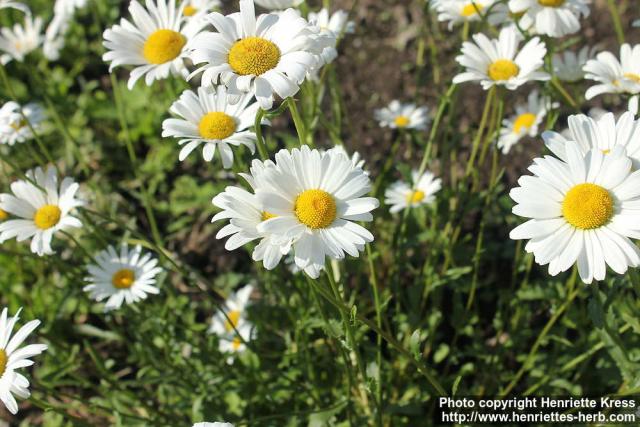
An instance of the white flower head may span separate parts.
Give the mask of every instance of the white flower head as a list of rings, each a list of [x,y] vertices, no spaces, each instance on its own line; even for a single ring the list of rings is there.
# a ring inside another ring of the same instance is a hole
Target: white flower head
[[[4,104],[0,109],[0,144],[14,145],[16,143],[22,143],[34,137],[31,127],[37,132],[45,118],[45,111],[39,104],[31,103],[21,106],[15,102],[11,101]]]
[[[219,343],[219,350],[224,353],[235,352],[241,352],[245,350],[246,346],[245,342],[249,342],[252,338],[253,334],[253,325],[247,320],[247,308],[249,304],[249,300],[253,289],[253,285],[246,285],[226,299],[223,305],[224,313],[218,310],[212,318],[209,333],[215,334],[220,338]]]
[[[230,186],[213,198],[212,203],[223,210],[212,218],[212,222],[228,218],[229,223],[217,232],[216,239],[229,237],[225,244],[225,248],[230,251],[238,248],[254,240],[260,240],[252,255],[254,261],[262,261],[265,268],[272,269],[276,267],[283,256],[289,253],[292,239],[284,236],[258,230],[258,225],[274,215],[265,210],[262,203],[254,193],[265,185],[263,176],[265,171],[276,167],[274,163],[269,160],[265,162],[255,159],[252,163],[249,174],[240,174],[251,187],[252,193],[240,187]]]
[[[503,154],[508,154],[512,146],[519,142],[524,136],[534,137],[538,135],[539,127],[550,108],[557,108],[559,104],[553,103],[546,97],[540,96],[537,90],[533,90],[529,95],[527,105],[516,105],[516,114],[507,119],[503,120],[502,127],[497,145],[501,149]]]
[[[398,181],[392,184],[385,192],[385,204],[391,205],[390,212],[395,213],[407,208],[430,204],[435,201],[435,195],[441,188],[441,179],[437,178],[430,172],[425,172],[419,176],[417,169],[411,172],[412,183],[407,183],[403,181]]]
[[[220,0],[184,0],[184,4],[185,4],[183,13],[186,18],[189,19],[201,17],[214,10],[219,8],[222,4]]]
[[[74,227],[78,228],[82,226],[80,220],[71,215],[71,211],[84,203],[75,198],[79,186],[72,178],[66,177],[59,184],[56,169],[51,165],[45,172],[39,167],[26,173],[28,180],[19,180],[12,183],[11,188],[12,194],[0,194],[0,209],[11,215],[18,217],[19,219],[12,218],[0,223],[0,243],[13,238],[22,241],[31,238],[31,251],[41,256],[54,253],[51,247],[51,242],[54,234],[59,231]]]
[[[590,13],[589,5],[592,0],[509,0],[509,9],[514,13],[524,13],[530,17],[534,23],[536,34],[547,35],[551,37],[561,37],[578,32],[580,28],[579,18],[584,17],[588,17]]]
[[[493,4],[495,0],[443,0],[437,4],[436,9],[438,12],[438,21],[443,22],[448,22],[448,26],[449,30],[452,30],[454,26],[466,22],[477,21],[481,19],[483,13],[485,13],[486,9]]]
[[[162,136],[180,138],[179,144],[183,147],[179,155],[179,160],[183,161],[193,150],[202,145],[203,156],[206,161],[211,161],[218,149],[224,168],[231,168],[233,161],[233,153],[231,146],[245,145],[253,153],[255,149],[256,134],[248,128],[253,127],[259,106],[250,94],[244,94],[232,104],[224,86],[218,86],[214,91],[201,86],[196,93],[190,90],[185,91],[169,110],[180,118],[172,118],[164,120]],[[263,119],[263,123],[269,123]]]
[[[507,4],[494,2],[490,7],[490,13],[487,19],[490,25],[497,27],[507,28],[513,31],[519,31],[518,28],[532,35],[536,33],[534,25],[535,21],[530,16],[525,13],[520,13],[514,14],[509,8]]]
[[[186,78],[189,73],[184,63],[189,46],[193,38],[202,28],[204,22],[200,20],[189,20],[185,22],[183,15],[184,4],[178,7],[175,0],[146,0],[146,9],[136,0],[132,0],[128,10],[134,23],[122,18],[119,25],[115,25],[104,32],[104,46],[108,50],[103,56],[103,60],[111,62],[110,71],[119,66],[126,65],[136,66],[131,72],[128,84],[129,90],[133,87],[138,79],[145,75],[146,85],[151,85],[155,80],[167,78],[171,74],[181,75]]]
[[[634,169],[640,168],[640,120],[635,120],[633,113],[629,112],[623,113],[617,121],[612,113],[608,112],[593,118],[581,114],[568,117],[569,130],[566,136],[552,131],[547,131],[542,134],[546,147],[561,159],[567,161],[567,155],[566,148],[570,142],[574,143],[583,155],[594,149],[599,150],[604,154],[608,154],[618,147],[622,148],[624,153],[632,160]]]
[[[58,59],[60,50],[64,47],[65,35],[73,18],[76,9],[85,7],[87,0],[56,0],[54,7],[54,15],[52,20],[46,29],[43,50],[45,57],[50,60],[54,61]]]
[[[267,9],[276,10],[282,10],[288,8],[297,6],[301,4],[304,0],[255,0],[255,4]]]
[[[20,311],[13,317],[9,317],[5,307],[0,315],[0,399],[8,410],[15,415],[18,411],[18,406],[13,394],[24,399],[30,397],[29,380],[15,370],[31,366],[35,363],[29,358],[39,355],[48,348],[45,344],[31,344],[18,348],[40,324],[40,320],[32,320],[20,328],[17,333],[12,336],[12,332],[19,318]]]
[[[338,10],[332,14],[329,13],[328,9],[324,8],[317,12],[310,12],[308,16],[309,23],[320,28],[321,34],[325,35],[325,39],[327,46],[323,49],[319,60],[320,64],[316,68],[315,72],[320,65],[324,65],[333,62],[338,55],[337,46],[339,39],[345,34],[349,34],[355,32],[355,23],[348,20],[348,12],[342,10]],[[314,79],[317,77],[312,74]]]
[[[278,14],[272,13],[260,15],[256,17],[253,0],[240,0],[240,12],[225,16],[216,12],[209,14],[206,19],[216,28],[217,32],[204,32],[195,37],[191,54],[192,61],[196,64],[203,64],[191,76],[202,73],[202,85],[207,86],[216,85],[219,81],[228,87],[228,93],[237,96],[247,93],[253,94],[263,109],[270,109],[273,105],[275,94],[284,99],[297,93],[306,75],[318,65],[318,56],[326,46],[326,38],[321,34],[318,27],[312,26],[292,8]]]
[[[623,44],[620,49],[620,61],[612,53],[607,51],[599,53],[595,59],[590,59],[583,67],[586,79],[593,80],[599,83],[587,89],[585,96],[587,101],[603,93],[621,93],[636,94],[640,93],[640,44],[636,45],[632,47],[628,44]]]
[[[577,52],[567,50],[561,53],[553,55],[552,62],[555,74],[561,81],[572,82],[576,82],[582,80],[585,74],[583,68],[587,61],[593,57],[595,50],[588,46],[585,46]]]
[[[547,80],[551,77],[546,73],[540,70],[544,64],[544,57],[547,51],[544,43],[537,36],[531,39],[518,51],[518,45],[521,36],[511,28],[505,28],[500,31],[499,39],[490,39],[483,34],[475,34],[473,38],[474,42],[464,42],[461,55],[455,59],[459,64],[466,67],[466,71],[455,76],[452,82],[457,84],[469,81],[479,81],[485,90],[495,85],[502,85],[510,90],[514,90],[518,87],[530,81],[541,80]]]
[[[427,128],[430,120],[428,116],[428,108],[424,106],[419,107],[412,103],[402,103],[397,100],[393,100],[387,107],[374,111],[375,118],[379,123],[381,127],[388,127],[394,129],[408,129],[423,130]]]
[[[535,159],[529,169],[534,175],[521,177],[518,182],[520,186],[511,190],[510,197],[517,203],[513,208],[514,214],[530,219],[511,231],[510,237],[515,240],[528,239],[525,250],[534,254],[535,260],[540,265],[549,264],[549,273],[553,276],[568,269],[577,262],[579,274],[584,283],[605,279],[607,265],[618,274],[624,274],[629,266],[636,267],[640,264],[640,251],[630,238],[640,238],[640,213],[636,201],[640,195],[640,171],[632,172],[632,162],[624,153],[623,147],[616,147],[606,155],[599,149],[591,150],[585,155],[574,141],[569,141],[565,147],[566,161],[550,156]]]
[[[0,56],[0,63],[6,64],[13,60],[23,62],[27,55],[38,48],[42,43],[44,38],[42,34],[43,21],[40,17],[33,18],[31,15],[25,15],[24,20],[24,25],[16,24],[11,28],[7,27],[0,29],[0,51],[3,53]]]
[[[158,261],[151,253],[143,254],[140,246],[136,246],[131,251],[127,245],[123,244],[119,251],[111,245],[96,255],[94,259],[95,263],[88,266],[89,276],[85,279],[88,284],[82,289],[89,293],[90,298],[99,301],[107,300],[104,309],[108,311],[120,308],[123,303],[134,304],[147,298],[148,294],[158,294],[159,290],[156,285],[156,276],[164,270],[158,266]]]
[[[357,258],[366,243],[373,241],[373,235],[355,221],[373,221],[371,211],[379,206],[378,199],[363,196],[370,191],[371,181],[361,168],[354,168],[352,161],[346,155],[336,152],[312,150],[307,146],[290,151],[283,149],[276,154],[276,167],[266,169],[261,177],[265,184],[256,191],[264,210],[274,216],[257,225],[258,231],[292,239],[295,263],[313,278],[317,278],[327,256],[334,259],[343,259],[346,253]]]

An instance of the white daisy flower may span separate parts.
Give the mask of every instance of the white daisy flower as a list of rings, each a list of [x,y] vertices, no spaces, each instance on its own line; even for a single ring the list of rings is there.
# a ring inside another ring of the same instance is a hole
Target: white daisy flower
[[[29,124],[38,133],[45,118],[45,109],[38,104],[34,103],[28,103],[22,107],[15,102],[11,101],[4,104],[0,109],[0,144],[14,145],[16,143],[21,143],[33,138],[34,136]]]
[[[321,152],[305,146],[299,149],[282,150],[276,154],[276,167],[266,169],[261,177],[265,184],[256,191],[258,198],[263,204],[264,210],[275,216],[257,225],[258,231],[292,239],[295,263],[313,278],[317,278],[327,256],[336,259],[343,259],[346,253],[356,258],[366,243],[373,241],[373,235],[354,221],[373,221],[371,211],[379,206],[378,200],[371,197],[362,197],[370,191],[371,184],[368,176],[360,168],[354,168],[351,160],[343,154],[334,152]]]
[[[124,301],[128,304],[133,304],[146,299],[149,294],[158,294],[159,290],[156,284],[156,276],[164,270],[158,266],[158,261],[151,253],[143,254],[139,245],[131,250],[124,243],[118,252],[113,246],[109,246],[94,257],[95,264],[90,264],[87,268],[90,275],[84,279],[89,283],[82,289],[89,293],[89,297],[99,302],[106,299],[105,312],[120,308]]]
[[[184,0],[184,4],[185,4],[183,13],[185,17],[191,18],[203,15],[209,13],[218,8],[221,7],[222,4],[220,0]]]
[[[526,33],[533,35],[535,34],[534,21],[531,17],[523,12],[521,13],[512,13],[507,4],[501,3],[495,3],[495,0],[490,7],[490,15],[486,18],[489,24],[495,27],[509,28],[513,31],[519,31],[518,28]]]
[[[598,54],[595,59],[589,59],[584,66],[585,78],[595,81],[599,83],[589,88],[586,92],[585,97],[589,100],[601,94],[608,93],[621,93],[636,94],[640,93],[640,44],[633,46],[633,48],[628,44],[623,44],[620,49],[620,61],[610,52],[606,51]]]
[[[355,32],[355,23],[348,20],[348,12],[342,10],[338,10],[332,14],[329,13],[328,9],[324,8],[317,12],[309,12],[308,17],[309,23],[320,28],[322,34],[327,35],[328,46],[326,46],[320,55],[322,65],[330,63],[338,56],[337,48],[338,40],[345,34]]]
[[[205,32],[194,38],[191,58],[195,64],[205,64],[195,71],[192,75],[202,72],[202,85],[209,86],[217,84],[219,79],[227,88],[230,95],[239,95],[249,93],[254,94],[263,109],[270,109],[274,101],[274,93],[284,99],[296,94],[307,73],[317,66],[317,55],[321,53],[325,42],[319,43],[319,28],[312,26],[293,9],[289,9],[279,14],[263,14],[256,18],[253,0],[240,0],[240,12],[225,16],[215,12],[207,16],[207,20],[216,28],[217,32]]]
[[[549,264],[549,273],[553,276],[570,268],[576,262],[579,274],[584,283],[605,279],[607,265],[618,274],[624,274],[629,266],[636,267],[640,265],[640,250],[629,238],[640,238],[640,210],[637,205],[640,194],[640,171],[632,172],[632,161],[625,155],[623,147],[616,147],[606,156],[600,149],[593,149],[584,156],[576,142],[571,141],[565,146],[566,162],[550,156],[535,159],[529,169],[535,176],[522,176],[518,182],[521,186],[511,190],[510,196],[517,203],[513,208],[513,213],[531,219],[510,232],[511,239],[530,239],[525,247],[526,251],[534,254],[536,262],[541,265]]]
[[[218,148],[224,168],[230,168],[233,163],[233,153],[231,146],[245,145],[254,154],[256,136],[254,132],[249,130],[254,124],[259,105],[252,101],[252,95],[244,94],[231,105],[230,98],[224,86],[219,86],[213,91],[203,87],[198,88],[197,94],[190,90],[185,91],[177,101],[171,106],[170,111],[179,118],[172,118],[164,120],[162,136],[180,138],[179,144],[183,147],[178,157],[181,162],[196,148],[203,144],[203,156],[206,161],[211,161],[215,154],[216,148]],[[263,120],[263,124],[268,124],[268,120]]]
[[[255,4],[267,9],[276,10],[282,10],[290,7],[294,7],[299,5],[305,0],[255,0]]]
[[[59,185],[56,169],[52,166],[48,166],[46,173],[39,167],[26,173],[30,181],[22,180],[15,181],[11,185],[12,194],[0,194],[0,209],[21,219],[11,219],[0,223],[0,243],[15,237],[19,242],[32,238],[30,247],[32,252],[41,256],[54,253],[51,247],[51,241],[54,234],[59,231],[74,227],[78,228],[82,226],[80,220],[70,214],[73,209],[83,205],[83,202],[75,198],[79,185],[70,178],[65,176]]]
[[[589,5],[592,0],[509,0],[509,9],[514,13],[524,13],[529,16],[535,24],[535,33],[552,37],[560,37],[578,32],[580,28],[579,17],[588,17],[590,13]]]
[[[46,29],[43,47],[43,51],[46,58],[53,61],[59,59],[59,52],[64,46],[64,38],[76,9],[84,7],[87,0],[56,0],[54,7],[54,15],[52,20]]]
[[[411,176],[413,181],[409,184],[402,181],[398,181],[392,184],[385,192],[385,204],[391,205],[390,212],[396,213],[409,207],[414,207],[431,204],[435,201],[435,195],[441,188],[441,179],[437,178],[430,172],[426,172],[419,176],[417,170],[413,170]]]
[[[249,300],[253,289],[253,285],[246,285],[230,296],[223,305],[224,313],[220,311],[216,312],[212,318],[209,333],[215,334],[220,338],[219,343],[219,350],[224,353],[235,352],[241,352],[246,350],[245,342],[249,342],[252,338],[253,332],[253,326],[247,319],[247,313],[246,309],[249,304]]]
[[[428,108],[424,106],[419,107],[411,103],[402,103],[397,100],[393,100],[387,107],[374,111],[375,118],[381,127],[388,127],[394,129],[410,129],[423,130],[427,128],[430,120],[428,116]]]
[[[513,90],[529,81],[540,80],[547,80],[551,77],[546,73],[538,70],[544,65],[544,57],[546,53],[546,45],[537,37],[532,38],[517,52],[520,36],[516,31],[510,28],[505,28],[500,31],[499,39],[490,39],[483,34],[475,34],[473,38],[475,43],[469,42],[463,42],[462,54],[455,59],[459,64],[467,68],[466,71],[455,76],[452,82],[457,84],[469,81],[479,81],[485,90],[495,85],[504,85],[508,89]]]
[[[599,150],[607,155],[617,147],[622,147],[626,155],[632,160],[634,169],[640,169],[640,120],[635,120],[633,113],[629,112],[623,113],[617,121],[611,112],[593,118],[582,114],[569,116],[568,120],[569,130],[567,135],[560,134],[552,131],[547,131],[542,134],[546,147],[564,162],[568,161],[566,150],[567,145],[571,142],[575,143],[584,156],[593,149]]]
[[[39,17],[34,18],[29,15],[25,15],[24,20],[24,25],[16,24],[11,28],[4,28],[0,29],[0,49],[3,53],[0,57],[0,61],[3,65],[9,63],[12,59],[22,63],[26,56],[40,46],[43,41],[42,29],[43,25],[42,19]]]
[[[368,175],[368,172],[364,170],[365,160],[361,156],[359,152],[353,152],[353,156],[349,156],[349,155],[343,145],[336,145],[327,151],[329,152],[340,153],[348,157],[350,157],[353,167],[363,170],[364,173]]]
[[[146,0],[146,9],[136,0],[132,0],[128,9],[134,24],[123,18],[119,25],[115,25],[104,32],[104,46],[108,51],[103,56],[103,61],[111,61],[110,72],[114,68],[123,65],[132,65],[137,66],[131,72],[128,84],[129,90],[133,87],[138,79],[145,75],[146,85],[151,85],[155,80],[167,78],[171,74],[181,75],[186,78],[189,74],[184,63],[187,50],[192,39],[201,29],[204,24],[201,20],[183,20],[183,5],[176,7],[176,0]]]
[[[192,426],[195,427],[234,427],[233,424],[225,422],[212,422],[214,423],[208,422],[199,422],[201,423],[196,423]]]
[[[480,20],[486,9],[493,4],[494,0],[448,0],[439,2],[436,8],[438,12],[438,21],[443,22],[448,22],[448,29],[452,30],[454,26],[466,22],[476,21]]]
[[[554,71],[559,80],[573,83],[582,80],[585,74],[583,67],[594,55],[594,49],[588,46],[585,46],[577,52],[571,51],[565,51],[559,54],[554,54],[552,60]]]
[[[13,8],[22,11],[23,13],[30,14],[30,11],[28,7],[24,4],[20,2],[9,0],[0,0],[0,9],[7,8]]]
[[[521,140],[525,136],[533,137],[537,136],[539,127],[550,108],[556,108],[560,105],[556,103],[551,104],[549,99],[543,96],[540,96],[537,90],[533,90],[529,95],[527,105],[516,105],[516,114],[507,119],[503,120],[502,127],[497,145],[501,149],[503,154],[508,154],[512,146]]]
[[[39,355],[48,348],[46,344],[31,344],[17,349],[39,325],[40,320],[32,320],[24,325],[12,336],[13,329],[19,319],[20,309],[14,317],[8,318],[7,308],[4,308],[0,316],[0,399],[8,410],[15,415],[18,411],[18,405],[13,395],[25,399],[30,396],[29,381],[22,375],[16,372],[17,369],[28,367],[35,363],[29,358]]]

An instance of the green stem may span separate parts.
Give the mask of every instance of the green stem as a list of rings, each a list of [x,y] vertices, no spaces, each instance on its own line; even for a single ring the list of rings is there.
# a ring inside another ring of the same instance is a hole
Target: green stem
[[[298,135],[299,141],[301,146],[307,144],[314,148],[314,144],[312,140],[307,141],[307,137],[305,124],[298,110],[295,100],[291,97],[287,99],[287,104],[291,113],[292,118]]]
[[[372,254],[371,245],[367,243],[366,248],[366,253],[370,274],[370,282],[373,294],[376,314],[376,324],[378,328],[382,329],[382,313],[379,294],[379,290],[376,272]],[[377,367],[376,390],[377,405],[378,409],[377,414],[377,423],[379,427],[383,427],[382,407],[383,409],[382,387],[381,383],[382,379],[382,337],[377,334],[377,342],[376,361]]]
[[[263,136],[261,127],[262,121],[266,111],[259,107],[257,112],[254,127],[255,127],[256,141],[256,145],[260,156],[263,161],[268,159],[269,157],[265,142]]]
[[[480,124],[473,142],[472,151],[468,161],[465,173],[465,176],[469,176],[471,174],[475,161],[486,124],[488,117],[490,108],[492,104],[492,100],[495,94],[496,87],[494,84],[489,91],[486,98]]]
[[[624,32],[623,30],[619,13],[615,0],[607,0],[608,7],[612,18],[617,38],[619,44],[624,44],[625,40]]]

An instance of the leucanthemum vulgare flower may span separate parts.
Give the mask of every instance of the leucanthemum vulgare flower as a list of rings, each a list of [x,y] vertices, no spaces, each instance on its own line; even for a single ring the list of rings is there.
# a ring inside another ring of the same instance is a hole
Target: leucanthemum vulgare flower
[[[249,300],[253,289],[253,285],[246,285],[226,299],[223,305],[223,309],[226,316],[221,311],[217,311],[212,318],[209,333],[216,334],[219,338],[219,350],[224,353],[235,352],[243,352],[246,348],[245,342],[249,342],[252,338],[253,332],[253,325],[247,320],[247,308],[249,304]]]
[[[535,34],[534,22],[529,15],[522,13],[515,14],[511,12],[507,4],[501,3],[495,3],[495,0],[490,6],[490,13],[487,19],[488,23],[493,26],[505,29],[510,29],[513,31],[519,31],[518,28],[530,34]]]
[[[582,80],[585,74],[583,67],[594,55],[594,49],[588,46],[585,46],[577,52],[567,50],[559,54],[554,54],[552,60],[554,71],[559,80],[573,83]]]
[[[115,25],[104,32],[104,46],[108,50],[103,56],[104,61],[111,62],[110,71],[119,66],[126,65],[137,66],[131,71],[128,83],[129,90],[133,87],[138,79],[145,75],[146,85],[151,85],[155,80],[167,78],[171,73],[181,75],[185,78],[189,75],[184,63],[189,44],[194,36],[203,28],[204,20],[189,20],[185,22],[183,18],[183,5],[176,7],[176,0],[146,0],[146,8],[142,6],[136,0],[132,0],[128,9],[134,23],[122,18],[119,25]]]
[[[271,213],[264,210],[262,203],[255,195],[255,191],[264,185],[263,175],[265,170],[276,167],[270,159],[265,162],[255,159],[252,163],[249,174],[240,174],[247,182],[251,188],[252,193],[240,187],[232,186],[226,187],[225,191],[215,196],[212,201],[214,205],[223,210],[212,217],[212,222],[224,219],[230,222],[217,233],[216,238],[221,239],[229,237],[225,244],[225,248],[230,251],[238,248],[254,240],[261,240],[254,249],[252,256],[254,261],[262,261],[265,268],[272,269],[276,267],[283,256],[290,252],[291,244],[291,238],[270,233],[261,232],[257,228],[260,223],[272,217]]]
[[[426,106],[419,107],[412,103],[402,103],[397,100],[392,100],[387,107],[381,109],[377,109],[374,113],[376,119],[381,127],[388,127],[394,129],[407,129],[424,130],[429,123],[428,110]]]
[[[598,117],[592,118],[581,114],[568,117],[569,133],[565,135],[550,131],[545,131],[542,136],[548,149],[562,160],[567,161],[566,147],[569,141],[575,142],[583,155],[596,148],[606,154],[618,147],[622,147],[628,157],[632,160],[634,169],[640,169],[640,120],[635,120],[633,113],[625,112],[616,120],[613,114],[609,112]]]
[[[11,188],[12,194],[0,194],[0,209],[19,219],[10,219],[0,223],[0,243],[13,238],[22,241],[31,238],[31,251],[41,256],[54,253],[51,247],[51,243],[54,233],[73,227],[78,228],[82,226],[80,220],[70,214],[72,210],[84,203],[75,198],[79,185],[70,178],[65,176],[59,185],[56,169],[51,165],[45,172],[39,167],[26,173],[28,180],[19,180],[12,183]]]
[[[435,8],[438,12],[438,21],[443,22],[448,22],[448,26],[449,30],[452,30],[454,26],[466,22],[475,21],[480,20],[482,15],[485,11],[495,0],[444,0],[439,2]]]
[[[25,15],[24,20],[24,25],[16,24],[11,28],[7,27],[0,29],[0,49],[3,53],[0,57],[0,63],[6,64],[13,60],[23,62],[25,57],[40,46],[43,41],[42,29],[43,25],[42,19],[39,17],[34,18],[29,15]]]
[[[299,149],[281,150],[275,155],[276,167],[267,168],[262,175],[263,185],[256,192],[264,210],[272,216],[257,226],[258,231],[291,239],[296,264],[313,278],[317,278],[327,256],[336,259],[343,259],[346,253],[356,258],[366,243],[373,241],[373,235],[355,221],[373,221],[371,211],[379,206],[378,199],[363,196],[370,191],[370,179],[362,169],[354,168],[351,160],[344,154],[330,151],[322,152],[304,146]]]
[[[35,363],[29,358],[39,355],[48,348],[43,344],[31,344],[18,348],[40,324],[40,320],[32,320],[24,325],[12,336],[13,329],[19,319],[20,309],[14,317],[8,317],[7,308],[4,308],[0,316],[0,399],[11,413],[15,415],[18,411],[18,405],[13,395],[25,399],[30,397],[29,380],[15,370],[31,366]]]
[[[22,143],[34,137],[31,127],[37,132],[45,118],[45,111],[39,104],[31,103],[21,106],[15,102],[11,101],[4,104],[0,109],[0,144],[14,145],[16,143]]]
[[[497,146],[501,149],[503,154],[508,154],[512,146],[519,142],[523,137],[527,136],[534,137],[538,135],[538,129],[549,109],[557,107],[557,103],[551,104],[551,102],[546,96],[540,96],[537,90],[533,90],[528,97],[527,105],[517,105],[515,115],[507,119],[503,120],[502,127],[498,141]]]
[[[300,5],[304,0],[255,0],[255,4],[267,9],[276,10],[280,10]]]
[[[415,170],[411,172],[412,183],[407,183],[403,181],[398,181],[392,184],[385,192],[385,205],[391,205],[390,212],[395,213],[407,208],[430,204],[435,201],[435,195],[441,188],[441,179],[437,178],[430,172],[424,172],[420,177],[417,172],[419,171]]]
[[[348,13],[342,10],[338,10],[332,14],[329,13],[328,9],[324,8],[317,12],[309,12],[308,17],[309,23],[320,28],[321,34],[327,36],[328,46],[323,49],[320,55],[320,62],[319,66],[328,64],[335,60],[338,55],[337,46],[339,39],[345,34],[354,32],[355,28],[355,23],[348,20]],[[317,78],[314,74],[313,78]]]
[[[30,12],[29,8],[24,4],[20,2],[9,0],[0,0],[0,9],[7,8],[13,8],[21,11],[24,13],[29,14]]]
[[[192,75],[202,72],[202,84],[207,87],[217,84],[219,80],[227,87],[229,94],[238,95],[249,93],[254,95],[263,109],[270,109],[273,105],[275,93],[283,99],[296,94],[307,73],[317,66],[317,57],[325,47],[325,42],[319,43],[322,38],[317,27],[313,27],[292,8],[278,14],[262,14],[256,18],[253,0],[240,0],[240,12],[225,16],[215,12],[207,16],[207,20],[216,28],[217,32],[204,32],[195,37],[191,57],[195,64],[205,64],[197,69]]]
[[[99,302],[106,299],[104,310],[108,311],[120,308],[123,303],[133,304],[146,299],[149,294],[158,294],[159,290],[156,284],[156,278],[163,270],[158,264],[158,260],[149,253],[143,254],[141,247],[136,245],[131,251],[127,245],[123,244],[119,251],[113,246],[109,246],[94,257],[95,264],[90,264],[87,268],[90,275],[84,279],[89,283],[83,289],[93,299]]]
[[[547,80],[551,77],[546,73],[538,70],[544,65],[544,57],[546,53],[545,44],[535,37],[530,40],[518,51],[518,45],[521,36],[514,30],[510,28],[501,29],[498,39],[490,39],[483,34],[475,34],[473,38],[474,42],[463,42],[462,55],[460,55],[455,59],[459,64],[466,67],[466,71],[455,76],[452,82],[457,84],[469,81],[479,81],[485,90],[495,85],[504,85],[507,89],[512,90],[530,81],[539,80]]]
[[[606,155],[601,149],[593,149],[585,155],[575,142],[570,141],[565,145],[566,162],[551,156],[535,159],[529,170],[535,175],[521,177],[518,182],[520,186],[511,190],[510,196],[517,203],[513,208],[513,213],[530,219],[510,232],[511,239],[527,239],[526,251],[534,254],[535,260],[540,265],[549,264],[549,273],[553,276],[568,269],[576,262],[580,276],[584,283],[605,279],[607,265],[618,274],[624,274],[629,266],[636,267],[640,264],[640,250],[629,238],[640,238],[640,171],[632,172],[632,162],[624,153],[623,147],[616,147]]]
[[[183,15],[188,18],[202,16],[213,11],[221,6],[221,0],[184,0],[184,6]]]
[[[259,106],[250,94],[244,94],[232,104],[224,86],[218,86],[215,91],[200,87],[196,93],[190,90],[185,91],[169,110],[179,118],[172,118],[164,120],[162,136],[180,138],[179,144],[183,147],[179,155],[179,160],[183,161],[193,150],[202,145],[203,158],[207,161],[212,161],[217,147],[224,168],[230,168],[233,163],[233,152],[231,146],[245,145],[253,153],[255,149],[256,134],[248,129],[254,124]],[[269,122],[263,119],[264,125]]]
[[[583,67],[586,79],[593,80],[599,83],[587,89],[585,96],[587,101],[603,93],[621,93],[636,94],[640,93],[640,44],[633,46],[633,48],[628,44],[623,44],[620,49],[620,61],[610,52],[606,51],[598,54],[595,59],[590,59]]]
[[[509,8],[513,14],[518,14],[523,13],[529,16],[534,23],[535,33],[552,37],[562,37],[566,35],[576,33],[580,28],[580,17],[588,17],[590,13],[589,5],[591,0],[509,0]]]
[[[225,422],[200,422],[194,424],[193,427],[234,427],[233,424]]]
[[[46,58],[53,61],[59,59],[59,52],[64,46],[64,39],[70,23],[73,18],[76,9],[85,7],[87,0],[56,0],[54,7],[54,14],[52,20],[47,27],[43,45],[43,52]]]

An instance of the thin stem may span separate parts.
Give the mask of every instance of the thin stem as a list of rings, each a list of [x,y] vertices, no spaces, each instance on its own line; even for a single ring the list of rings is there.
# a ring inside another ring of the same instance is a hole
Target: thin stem
[[[611,15],[615,30],[617,38],[618,44],[624,44],[625,40],[624,32],[623,30],[619,13],[615,0],[607,0],[608,7]]]
[[[292,118],[298,135],[299,141],[301,146],[307,144],[313,148],[314,144],[312,140],[307,141],[306,127],[304,122],[298,110],[295,100],[291,97],[287,99],[287,104],[291,113]]]
[[[479,147],[481,141],[488,117],[490,108],[492,104],[492,100],[495,94],[496,87],[494,84],[489,91],[486,98],[480,124],[473,142],[472,151],[468,161],[466,169],[465,176],[469,176],[473,168],[478,151]]]
[[[370,272],[370,282],[373,294],[376,314],[376,324],[378,328],[382,329],[382,320],[381,307],[375,265],[370,244],[366,244],[366,254]],[[377,422],[379,427],[383,425],[382,409],[383,405],[382,392],[382,388],[381,384],[382,380],[382,337],[377,334],[377,343],[376,360],[377,368],[376,389],[377,407],[378,405],[377,418]]]
[[[256,143],[259,154],[262,160],[267,160],[269,157],[265,142],[262,133],[261,124],[265,114],[265,110],[259,107],[256,115],[255,124]]]

